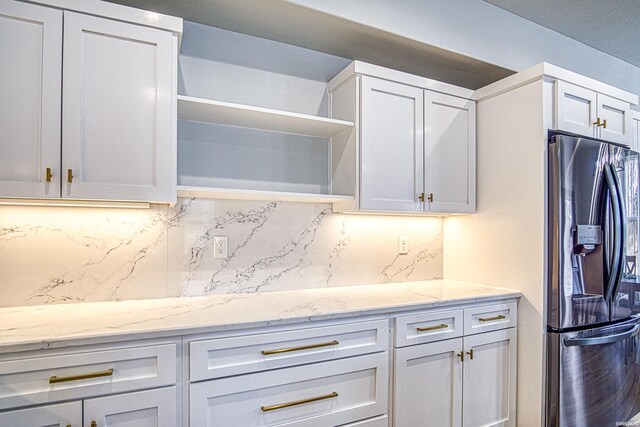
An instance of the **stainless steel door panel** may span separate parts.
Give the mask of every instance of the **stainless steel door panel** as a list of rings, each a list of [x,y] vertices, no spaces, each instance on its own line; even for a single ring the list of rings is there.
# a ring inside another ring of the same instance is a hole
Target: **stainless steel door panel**
[[[610,158],[610,145],[593,140],[556,134],[549,148],[549,264],[547,314],[549,326],[555,329],[571,328],[609,322],[609,304],[605,297],[605,279],[608,275],[611,265],[605,262],[605,248],[612,246],[612,237],[608,236],[610,214],[608,210],[610,202],[603,171]],[[603,244],[586,245],[577,240],[578,226],[592,226],[603,233]]]
[[[618,423],[630,421],[640,415],[640,325],[640,319],[635,319],[615,325],[578,332],[547,334],[547,408],[546,425],[565,427],[599,427],[614,426]]]

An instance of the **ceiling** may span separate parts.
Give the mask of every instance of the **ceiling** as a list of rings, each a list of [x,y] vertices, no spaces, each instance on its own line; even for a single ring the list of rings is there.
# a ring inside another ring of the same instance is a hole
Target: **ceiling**
[[[165,14],[181,17],[186,20],[254,36],[273,40],[353,60],[358,60],[472,89],[476,89],[511,75],[514,71],[461,54],[426,44],[389,32],[281,0],[108,0],[113,2]]]
[[[587,45],[632,64],[640,67],[640,1],[634,0],[483,0],[493,5],[581,42]]]

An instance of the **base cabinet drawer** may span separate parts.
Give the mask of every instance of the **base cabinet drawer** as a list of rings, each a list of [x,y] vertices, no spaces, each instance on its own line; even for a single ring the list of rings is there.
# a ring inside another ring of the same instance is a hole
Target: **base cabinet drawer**
[[[389,356],[386,352],[302,366],[190,384],[190,427],[211,426],[337,426],[385,414],[387,410]]]
[[[517,326],[517,302],[511,302],[509,303],[495,304],[475,307],[464,310],[464,336],[487,332],[494,331]]]
[[[389,427],[389,419],[387,415],[382,416],[373,418],[352,423],[346,424],[340,427]]]
[[[287,367],[383,351],[388,350],[389,340],[389,325],[387,319],[364,322],[358,322],[277,332],[273,332],[233,337],[193,341],[189,343],[190,359],[190,381],[194,382],[203,380]]]
[[[95,350],[82,352],[73,352],[4,361],[0,362],[0,410],[38,404],[44,404],[57,401],[80,399],[97,395],[112,394],[165,386],[176,385],[176,343],[156,345]]]

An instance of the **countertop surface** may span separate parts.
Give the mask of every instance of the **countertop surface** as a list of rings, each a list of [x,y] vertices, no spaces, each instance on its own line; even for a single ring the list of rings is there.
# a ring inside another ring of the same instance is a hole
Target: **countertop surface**
[[[211,296],[101,302],[0,308],[0,352],[11,352],[132,339],[163,337],[206,332],[215,332],[273,325],[398,312],[397,311],[446,306],[461,303],[470,303],[519,297],[521,292],[506,289],[446,280],[427,281],[339,287],[259,293],[216,295]]]

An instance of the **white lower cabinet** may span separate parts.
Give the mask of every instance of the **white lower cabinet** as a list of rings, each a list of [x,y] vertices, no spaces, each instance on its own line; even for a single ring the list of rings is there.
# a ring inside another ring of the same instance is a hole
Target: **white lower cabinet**
[[[462,337],[394,349],[393,411],[394,427],[441,426],[462,427],[496,426],[507,427],[516,426],[516,357],[517,331],[515,327],[511,327],[491,332],[471,333]],[[517,316],[514,303],[477,307],[461,310],[467,318],[478,312],[504,310],[507,305],[510,309],[508,325],[514,326]],[[420,326],[419,322],[413,322],[411,318],[425,318],[424,314],[395,319],[397,324],[413,324],[429,333],[435,326]],[[404,330],[395,329],[398,334],[404,334]],[[453,312],[445,312],[451,317]]]

